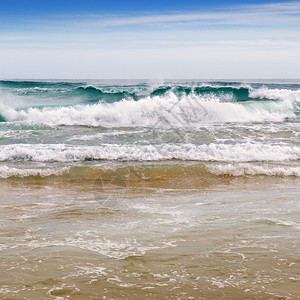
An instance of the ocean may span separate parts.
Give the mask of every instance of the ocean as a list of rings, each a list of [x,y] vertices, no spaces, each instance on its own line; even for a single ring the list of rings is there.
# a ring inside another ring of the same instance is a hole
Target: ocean
[[[142,80],[30,80],[0,80],[0,87],[0,299],[7,299],[288,299],[300,299],[300,224],[299,220],[300,206],[300,80],[201,81],[197,80],[158,81]]]

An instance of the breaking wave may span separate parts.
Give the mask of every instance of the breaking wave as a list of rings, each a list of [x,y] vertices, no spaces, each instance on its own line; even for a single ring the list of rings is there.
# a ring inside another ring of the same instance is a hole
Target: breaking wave
[[[182,99],[178,99],[174,94],[162,97],[146,98],[136,101],[125,100],[109,104],[107,103],[101,103],[89,105],[82,105],[51,107],[31,107],[27,109],[15,109],[9,106],[0,103],[0,122],[24,122],[36,124],[59,125],[70,125],[93,126],[111,127],[126,126],[149,126],[158,124],[174,126],[192,127],[203,124],[231,122],[264,122],[268,121],[281,122],[288,118],[294,119],[296,114],[294,105],[292,101],[268,101],[239,103],[227,102],[221,102],[213,98],[199,98],[188,96]]]
[[[70,125],[111,127],[124,126],[147,126],[151,125],[194,126],[205,124],[231,122],[279,122],[297,117],[299,113],[300,89],[269,88],[265,86],[254,86],[237,83],[204,83],[191,85],[177,84],[149,85],[141,83],[137,85],[103,85],[97,86],[72,82],[37,82],[15,81],[0,81],[0,122],[22,122],[52,125]],[[19,106],[12,106],[12,103],[20,103]]]
[[[130,145],[104,144],[100,146],[74,146],[62,144],[49,144],[45,145],[41,144],[31,145],[22,144],[14,145],[4,145],[0,147],[0,161],[24,161],[47,162],[68,162],[100,160],[143,161],[155,161],[170,160],[174,159],[179,160],[228,162],[243,162],[260,161],[264,162],[277,161],[290,161],[300,159],[300,148],[283,143],[274,144],[254,143],[220,144],[211,143],[202,145],[186,144]]]

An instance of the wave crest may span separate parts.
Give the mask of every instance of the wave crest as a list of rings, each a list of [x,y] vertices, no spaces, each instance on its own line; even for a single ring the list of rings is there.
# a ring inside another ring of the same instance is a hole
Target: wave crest
[[[199,98],[190,96],[179,99],[173,94],[169,94],[168,96],[162,97],[157,96],[153,98],[149,97],[136,101],[125,100],[113,103],[100,103],[89,105],[81,105],[54,107],[46,107],[42,108],[32,107],[28,109],[14,109],[6,105],[0,105],[0,112],[3,120],[13,122],[20,121],[38,124],[55,125],[70,125],[111,127],[126,126],[153,126],[157,125],[189,127],[201,126],[203,124],[208,124],[230,122],[262,122],[269,121],[280,122],[286,119],[295,117],[293,104],[288,101],[274,102],[251,102],[241,103],[221,102],[216,98]]]

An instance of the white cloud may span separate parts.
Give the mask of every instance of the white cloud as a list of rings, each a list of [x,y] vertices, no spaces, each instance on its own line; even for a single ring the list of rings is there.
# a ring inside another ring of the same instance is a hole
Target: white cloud
[[[177,13],[136,16],[112,16],[104,18],[103,16],[89,16],[95,21],[90,22],[95,26],[106,26],[108,27],[134,25],[152,25],[150,26],[174,23],[186,23],[195,22],[214,25],[219,24],[246,25],[254,25],[295,24],[300,25],[300,2],[286,2],[284,3],[280,3],[270,4],[241,6],[231,7],[230,9],[211,12],[191,13]],[[94,19],[100,19],[97,21]]]

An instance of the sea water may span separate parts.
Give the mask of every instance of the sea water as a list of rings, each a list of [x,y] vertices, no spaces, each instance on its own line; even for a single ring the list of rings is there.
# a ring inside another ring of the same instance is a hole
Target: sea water
[[[75,81],[13,81],[0,81],[0,270],[0,297],[4,299],[261,299],[298,299],[300,295],[299,249],[300,141],[299,136],[300,82],[295,80],[283,81],[162,81],[89,80]]]

